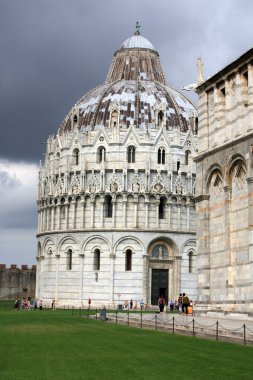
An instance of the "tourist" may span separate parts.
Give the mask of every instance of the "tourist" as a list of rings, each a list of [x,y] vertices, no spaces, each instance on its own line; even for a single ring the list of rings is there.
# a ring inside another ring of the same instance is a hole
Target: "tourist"
[[[37,303],[37,299],[34,299],[33,306],[33,310],[37,310],[38,304]]]
[[[144,306],[144,302],[143,298],[140,302],[140,309],[143,310]]]
[[[170,308],[170,312],[173,312],[174,310],[174,301],[172,300],[170,300],[170,305],[169,303]]]
[[[89,296],[88,301],[88,307],[90,310],[91,304],[91,298]]]
[[[44,301],[40,300],[39,305],[39,310],[42,310],[43,308],[43,302]]]
[[[163,313],[164,312],[165,300],[163,295],[161,295],[158,300],[158,304],[160,312],[161,313]]]
[[[190,303],[189,300],[188,296],[183,293],[183,296],[182,301],[183,299],[182,303],[183,301],[182,306],[182,312],[187,315],[188,315],[188,307]]]
[[[18,310],[20,309],[20,300],[21,299],[17,298],[14,305],[15,309]]]
[[[131,298],[130,303],[130,309],[134,308],[133,307],[133,300]]]
[[[52,310],[56,310],[55,303],[55,299],[52,300],[51,308]]]

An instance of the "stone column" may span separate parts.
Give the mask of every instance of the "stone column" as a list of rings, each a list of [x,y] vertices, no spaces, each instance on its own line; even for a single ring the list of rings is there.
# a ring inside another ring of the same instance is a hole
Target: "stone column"
[[[225,263],[229,266],[232,265],[231,249],[230,232],[230,213],[231,193],[231,188],[230,186],[226,186],[223,188],[224,192],[225,199],[224,206],[224,214],[225,232],[226,244],[225,244],[227,255],[227,263]]]
[[[168,216],[168,229],[171,229],[171,200],[168,200],[167,204]]]
[[[115,261],[116,255],[112,253],[111,255],[110,253],[110,261],[111,265],[110,270],[110,289],[109,302],[112,304],[114,304],[114,273]]]
[[[85,219],[84,221],[85,217],[85,211],[84,213],[85,207],[85,200],[86,199],[82,198],[81,203],[81,227],[83,230],[85,223],[84,225]]]
[[[45,258],[42,254],[39,258],[40,263],[40,267],[39,284],[40,292],[38,293],[40,293],[39,297],[42,298],[43,298],[43,291],[42,293],[43,285],[43,281],[44,265],[44,258]]]
[[[55,230],[54,229],[54,215],[55,207],[53,206],[51,206],[51,231]]]
[[[59,268],[60,254],[56,254],[56,269],[55,286],[55,300],[57,306],[58,303],[58,292],[59,276]]]
[[[36,276],[36,285],[35,298],[40,298],[40,293],[41,291],[40,284],[41,286],[40,281],[41,273],[40,262],[40,258],[38,255],[36,258],[37,263]]]
[[[225,84],[225,90],[226,94],[225,99],[225,116],[224,141],[225,142],[229,141],[231,137],[231,123],[230,125],[231,118],[232,96],[232,91],[231,84],[232,84],[230,80],[226,79]]]
[[[79,295],[80,307],[83,307],[83,276],[84,260],[84,254],[82,253],[79,254],[80,264],[80,291]]]
[[[123,227],[126,227],[126,212],[127,200],[126,196],[123,196]]]
[[[69,205],[65,203],[65,229],[67,230],[69,227]]]
[[[134,196],[134,225],[135,229],[137,227],[138,213],[138,196]]]
[[[104,199],[100,199],[100,228],[103,228],[104,226]]]
[[[149,217],[148,219],[149,215],[149,200],[146,196],[145,199],[145,228],[148,228],[149,226],[149,219],[148,221]]]
[[[143,256],[143,293],[142,297],[145,303],[146,302],[150,302],[148,288],[149,290],[149,283],[148,285],[149,279],[149,274],[148,261],[148,257],[147,253],[144,253]]]
[[[197,230],[197,249],[196,247],[197,255],[197,268],[199,268],[198,273],[198,302],[210,302],[210,253],[209,241],[210,237],[209,222],[209,195],[200,195],[195,198],[196,206],[196,213],[198,214],[196,230]]]
[[[186,204],[187,210],[187,225],[186,227],[189,231],[190,227],[190,207],[191,205],[189,199],[188,199]]]
[[[116,208],[116,199],[114,199],[116,198],[112,199],[112,228],[115,228],[115,224]]]
[[[249,132],[253,130],[253,65],[249,63],[248,68],[248,103],[247,114],[248,112],[247,121],[247,131]]]
[[[234,132],[232,136],[231,137],[232,139],[241,135],[243,131],[242,126],[241,115],[242,107],[241,103],[242,91],[242,87],[241,89],[242,84],[241,73],[238,71],[236,74],[236,121],[234,124]]]
[[[61,212],[60,214],[61,209],[61,205],[57,205],[57,229],[60,230],[61,228],[61,222],[60,217],[61,219]]]
[[[180,229],[181,225],[180,227],[181,210],[181,201],[178,197],[177,202],[177,229]]]
[[[248,188],[248,232],[249,255],[249,262],[253,263],[253,177],[249,177],[251,178],[247,178]]]
[[[156,203],[156,228],[159,228],[159,208],[160,200],[157,200]]]
[[[90,199],[91,213],[90,227],[93,228],[94,226],[94,214],[95,200],[96,199],[92,198]]]

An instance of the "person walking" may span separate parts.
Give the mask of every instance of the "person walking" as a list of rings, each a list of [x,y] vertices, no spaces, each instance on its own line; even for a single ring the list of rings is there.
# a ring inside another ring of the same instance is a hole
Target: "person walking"
[[[182,312],[187,315],[188,315],[188,307],[190,303],[188,296],[184,293],[183,292],[183,297]]]
[[[165,312],[164,311],[165,301],[165,299],[163,295],[161,295],[158,300],[158,304],[160,312],[161,313]]]

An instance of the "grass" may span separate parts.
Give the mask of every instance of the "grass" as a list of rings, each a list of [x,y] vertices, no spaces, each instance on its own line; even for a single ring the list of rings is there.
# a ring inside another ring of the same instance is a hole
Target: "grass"
[[[49,380],[108,379],[171,379],[175,380],[184,378],[198,380],[238,379],[243,380],[252,379],[253,359],[253,348],[229,343],[218,342],[161,332],[147,330],[125,326],[73,316],[70,310],[17,311],[12,309],[0,309],[0,380],[34,379]]]

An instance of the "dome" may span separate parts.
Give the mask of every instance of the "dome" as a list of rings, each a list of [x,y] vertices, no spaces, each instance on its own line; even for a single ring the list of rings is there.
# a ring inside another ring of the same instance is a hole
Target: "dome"
[[[111,114],[114,111],[119,113],[119,126],[123,128],[127,128],[131,125],[138,125],[139,128],[144,128],[148,125],[155,125],[158,111],[163,114],[164,124],[167,129],[179,126],[181,130],[185,132],[189,129],[190,123],[195,111],[194,106],[181,94],[177,91],[165,85],[151,81],[142,81],[138,82],[138,88],[135,80],[122,80],[112,83],[108,83],[98,87],[91,91],[79,100],[75,106],[79,115],[79,128],[83,129],[87,127],[92,128],[96,126],[103,126],[110,128]],[[71,130],[71,114],[69,114],[68,120],[62,130]],[[136,94],[138,90],[139,107],[136,107]]]
[[[154,50],[154,47],[149,40],[140,35],[134,35],[129,38],[125,40],[121,46],[121,49],[138,48],[149,49]]]
[[[155,128],[159,127],[159,117],[161,123],[166,129],[177,128],[183,132],[185,132],[191,128],[196,112],[194,107],[190,101],[177,91],[169,87],[166,83],[163,72],[158,53],[149,41],[136,32],[133,36],[125,40],[121,47],[115,54],[104,85],[101,85],[90,91],[77,102],[65,119],[60,128],[60,134],[70,130],[74,127],[79,129],[86,130],[95,129],[99,127],[111,128],[115,121],[112,117],[113,111],[117,121],[117,126],[123,129],[133,125],[139,128],[144,128],[148,126]],[[73,117],[77,121],[73,124]]]

